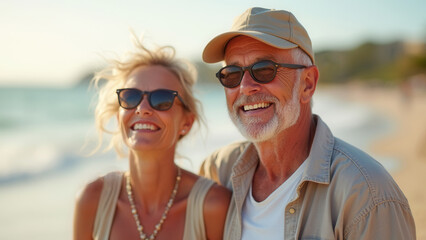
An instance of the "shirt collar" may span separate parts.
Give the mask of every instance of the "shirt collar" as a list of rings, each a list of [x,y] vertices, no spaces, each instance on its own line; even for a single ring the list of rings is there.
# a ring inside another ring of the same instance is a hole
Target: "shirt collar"
[[[302,181],[311,181],[326,184],[330,183],[330,177],[331,159],[333,151],[334,145],[334,137],[326,124],[322,120],[318,115],[314,115],[314,119],[316,122],[316,129],[310,152],[306,160],[307,164],[305,171],[302,176]]]

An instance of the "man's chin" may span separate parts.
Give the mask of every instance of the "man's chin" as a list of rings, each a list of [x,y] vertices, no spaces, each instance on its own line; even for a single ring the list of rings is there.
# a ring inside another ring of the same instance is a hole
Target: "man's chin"
[[[244,119],[234,114],[228,112],[231,119],[234,124],[242,135],[248,140],[252,142],[262,142],[272,138],[278,129],[278,116],[274,115],[271,119],[267,120],[259,118]]]
[[[248,140],[254,142],[262,142],[272,138],[277,128],[277,126],[271,126],[271,124],[267,124],[260,127],[259,124],[243,124],[239,121],[238,123],[234,122],[241,134]]]

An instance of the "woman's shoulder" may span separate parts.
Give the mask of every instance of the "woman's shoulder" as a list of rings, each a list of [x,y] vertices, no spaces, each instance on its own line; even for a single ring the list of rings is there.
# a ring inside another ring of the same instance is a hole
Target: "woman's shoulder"
[[[81,208],[87,210],[92,208],[96,209],[98,204],[99,199],[103,188],[104,182],[104,178],[103,176],[95,179],[86,184],[77,195],[77,199],[76,203],[78,208]]]
[[[223,186],[216,183],[213,183],[213,184],[207,193],[204,203],[204,211],[205,213],[209,213],[209,212],[214,214],[215,211],[225,208],[227,210],[231,197],[232,194],[231,191]]]
[[[117,172],[111,172],[104,175],[96,178],[93,180],[91,180],[85,185],[77,196],[77,203],[81,203],[85,205],[96,205],[97,207],[97,204],[100,198],[103,188],[105,184],[110,185],[114,182],[118,181],[122,178],[123,174],[124,173],[120,172],[116,171]]]
[[[204,199],[203,209],[204,213],[213,213],[219,209],[217,208],[222,208],[228,205],[231,197],[231,191],[223,186],[218,184],[212,180],[195,174],[191,172],[187,172],[186,175],[189,180],[190,184],[190,190],[188,191],[188,195],[197,195],[197,199],[200,197]]]
[[[230,190],[214,182],[206,195],[203,206],[203,213],[206,230],[207,239],[223,239],[223,231],[227,213],[232,194]]]
[[[96,214],[100,197],[104,183],[103,177],[99,177],[85,185],[79,193],[78,193],[75,205],[74,214],[74,239],[91,239],[93,229],[94,225],[94,221]]]

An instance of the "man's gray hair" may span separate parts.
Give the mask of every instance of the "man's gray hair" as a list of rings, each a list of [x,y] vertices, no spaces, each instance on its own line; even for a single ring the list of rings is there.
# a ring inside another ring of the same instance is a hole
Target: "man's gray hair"
[[[291,51],[291,52],[293,60],[293,63],[299,64],[307,66],[312,66],[313,64],[311,58],[300,48],[296,48]],[[313,99],[311,99],[310,104],[311,110],[313,106]]]
[[[300,48],[294,48],[292,52],[291,50],[292,57],[294,61],[294,63],[303,65],[308,66],[309,66],[313,65],[312,61],[308,55]]]

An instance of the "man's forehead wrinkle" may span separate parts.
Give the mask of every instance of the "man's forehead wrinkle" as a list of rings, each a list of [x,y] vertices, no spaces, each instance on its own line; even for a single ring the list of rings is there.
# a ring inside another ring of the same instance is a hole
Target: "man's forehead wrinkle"
[[[272,54],[268,54],[266,55],[257,57],[252,60],[253,59],[249,59],[251,60],[250,65],[257,62],[265,60],[269,60],[276,61],[276,59],[274,55]],[[226,62],[228,66],[229,65],[235,65],[240,66],[242,67],[240,63],[238,62],[240,61],[235,60],[234,61],[228,62]]]

